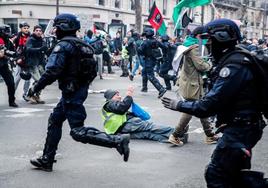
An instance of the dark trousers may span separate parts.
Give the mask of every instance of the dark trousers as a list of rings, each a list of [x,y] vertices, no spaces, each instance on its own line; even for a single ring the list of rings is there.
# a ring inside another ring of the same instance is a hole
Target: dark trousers
[[[7,85],[8,94],[9,98],[9,103],[13,103],[15,100],[15,87],[14,78],[11,71],[10,70],[8,66],[8,64],[5,64],[0,66],[0,74],[4,80],[6,85]]]
[[[166,71],[166,74],[164,71],[164,73],[160,71],[159,76],[163,78],[167,89],[171,89],[171,85],[170,81],[171,81],[175,82],[176,78],[176,76],[174,75],[169,75]]]
[[[262,123],[257,123],[249,125],[241,125],[241,127],[232,127],[226,128],[222,137],[218,142],[218,144],[212,155],[211,161],[207,167],[205,174],[205,178],[207,183],[207,188],[232,188],[241,187],[241,170],[244,169],[251,169],[251,150],[256,144],[260,139],[262,135],[262,130],[265,126],[264,122],[260,122]]]
[[[148,81],[148,79],[159,92],[164,90],[164,88],[159,81],[156,77],[155,78],[153,67],[154,66],[150,67],[147,66],[143,67],[142,72],[142,87],[145,89],[147,89],[147,85]]]
[[[74,104],[66,103],[62,99],[53,110],[53,111],[50,115],[48,122],[47,136],[43,153],[43,155],[47,156],[49,160],[53,161],[55,156],[58,145],[62,135],[62,127],[63,123],[67,118],[71,130],[70,134],[73,139],[79,142],[92,144],[111,148],[117,146],[120,140],[120,137],[115,135],[108,135],[105,133],[100,131],[95,128],[91,127],[84,127],[84,121],[87,115],[84,106],[81,104]]]

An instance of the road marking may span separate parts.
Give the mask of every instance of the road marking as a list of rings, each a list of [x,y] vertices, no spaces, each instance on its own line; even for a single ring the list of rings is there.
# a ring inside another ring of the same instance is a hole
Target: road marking
[[[33,114],[27,113],[23,113],[19,114],[5,115],[4,117],[16,118],[20,118],[25,117],[33,116]]]
[[[6,111],[9,112],[24,113],[30,113],[44,111],[44,109],[32,108],[18,108],[14,109],[6,109],[2,111]]]
[[[190,134],[195,133],[200,134],[204,132],[202,128],[198,128],[192,131],[187,132]]]

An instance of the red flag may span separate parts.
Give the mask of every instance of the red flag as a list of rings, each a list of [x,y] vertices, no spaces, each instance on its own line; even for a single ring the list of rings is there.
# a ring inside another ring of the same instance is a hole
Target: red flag
[[[159,29],[163,21],[163,17],[160,11],[156,5],[155,2],[154,3],[150,11],[150,14],[148,18],[149,23],[153,26],[152,27],[156,29],[157,30]]]
[[[96,34],[96,27],[94,23],[93,26],[93,33]]]

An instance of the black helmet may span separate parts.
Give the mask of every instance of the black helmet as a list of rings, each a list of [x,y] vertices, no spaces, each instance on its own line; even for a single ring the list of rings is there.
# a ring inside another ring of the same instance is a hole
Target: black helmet
[[[261,45],[265,43],[265,39],[259,39],[258,42],[259,45]]]
[[[242,38],[239,27],[238,26],[236,23],[229,19],[217,19],[205,25],[204,30],[208,36],[209,37],[216,39],[219,43],[225,43],[241,41],[242,39]]]
[[[169,36],[165,34],[166,35],[162,35],[161,37],[162,41],[169,41],[170,37]]]
[[[59,14],[59,15],[55,17],[53,26],[58,28],[62,31],[67,32],[74,32],[80,29],[80,23],[79,19],[75,15],[66,13],[62,14]]]
[[[191,32],[190,36],[196,38],[197,35],[205,33],[204,32],[205,27],[203,26],[199,26],[197,27]]]
[[[154,36],[154,30],[150,28],[146,28],[143,33],[144,33],[146,37],[150,37]]]
[[[19,24],[19,28],[26,27],[30,27],[30,25],[26,22],[24,21]]]
[[[20,77],[24,80],[30,80],[31,78],[31,74],[28,72],[24,70],[22,70],[20,74]]]
[[[0,36],[5,37],[11,37],[11,29],[9,25],[3,24],[4,25],[0,25]]]

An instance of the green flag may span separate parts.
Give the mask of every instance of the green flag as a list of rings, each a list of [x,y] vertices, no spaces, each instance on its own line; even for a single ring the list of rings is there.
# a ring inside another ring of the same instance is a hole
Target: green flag
[[[193,7],[201,6],[211,3],[211,0],[183,0],[179,2],[173,9],[173,15],[172,15],[174,23],[176,28],[178,28],[178,22],[180,18],[179,18],[183,8],[195,8]]]

